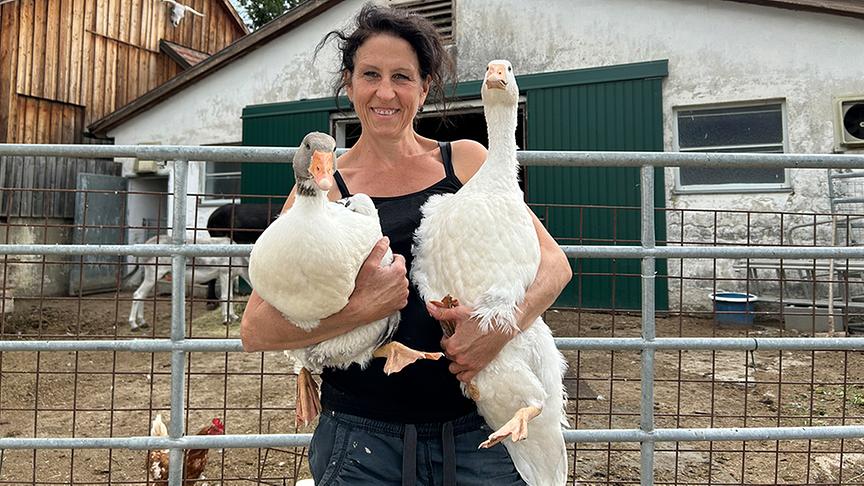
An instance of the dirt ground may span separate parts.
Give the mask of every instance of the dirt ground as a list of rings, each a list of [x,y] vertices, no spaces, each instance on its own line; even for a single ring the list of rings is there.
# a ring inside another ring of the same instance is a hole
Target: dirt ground
[[[732,427],[864,424],[864,359],[857,352],[698,351],[663,351],[656,354],[655,427]],[[170,365],[167,353],[71,352],[0,352],[0,434],[4,437],[119,437],[148,435],[151,417],[157,412],[169,418]],[[844,440],[658,443],[655,458],[655,484],[864,484],[864,438]],[[187,376],[187,423],[191,434],[217,416],[224,420],[228,434],[293,433],[293,368],[280,353],[192,353]],[[0,339],[79,339],[168,337],[170,316],[168,296],[146,306],[151,327],[134,333],[128,329],[129,293],[108,293],[76,299],[15,300],[15,312],[0,320]],[[638,351],[565,352],[570,365],[567,379],[571,425],[582,429],[639,427],[640,359]],[[146,484],[145,450],[8,450],[0,452],[0,484]],[[210,462],[200,485],[293,484],[295,477],[308,477],[303,450],[228,449],[210,451]],[[639,484],[639,444],[575,444],[570,474],[581,484]],[[639,337],[639,316],[551,310],[546,317],[556,336]],[[783,336],[775,328],[719,329],[709,317],[659,316],[657,336]],[[223,326],[218,311],[207,312],[198,300],[187,306],[187,334],[192,337],[238,337],[238,325]]]

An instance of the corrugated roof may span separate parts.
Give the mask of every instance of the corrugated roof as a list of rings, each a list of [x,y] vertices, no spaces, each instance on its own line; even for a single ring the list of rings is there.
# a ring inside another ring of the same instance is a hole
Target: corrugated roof
[[[101,119],[94,122],[88,128],[91,133],[103,136],[112,128],[167,98],[179,91],[215,72],[236,59],[246,55],[265,44],[322,13],[341,2],[341,0],[309,0],[263,26],[256,31],[240,38],[230,45],[181,73],[168,81]]]

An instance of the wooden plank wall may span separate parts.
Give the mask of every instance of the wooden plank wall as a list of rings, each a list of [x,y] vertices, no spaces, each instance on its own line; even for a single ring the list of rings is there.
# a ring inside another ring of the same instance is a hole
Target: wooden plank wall
[[[78,173],[82,172],[120,176],[120,165],[110,160],[82,159],[51,157],[0,157],[0,216],[7,217],[40,218],[73,218],[75,209],[75,191]]]
[[[0,141],[13,143],[80,142],[81,133],[86,126],[130,102],[179,73],[180,67],[159,51],[159,40],[164,39],[212,54],[228,45],[244,33],[220,0],[185,0],[186,4],[206,15],[202,18],[188,13],[176,28],[170,23],[170,6],[160,0],[18,0],[0,6]]]

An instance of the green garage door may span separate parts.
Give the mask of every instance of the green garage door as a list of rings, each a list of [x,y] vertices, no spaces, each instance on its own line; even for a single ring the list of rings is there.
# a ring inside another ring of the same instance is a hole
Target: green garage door
[[[661,82],[666,73],[666,62],[655,62],[627,66],[633,73],[610,68],[562,73],[557,76],[572,78],[549,82],[551,86],[527,90],[527,148],[534,150],[663,151]],[[526,176],[526,197],[559,243],[585,245],[638,245],[640,240],[640,168],[565,168],[529,167]],[[575,276],[556,304],[571,307],[611,309],[639,309],[641,305],[640,261],[631,259],[583,259],[572,262]],[[657,265],[657,309],[668,309],[668,289],[666,260],[658,260]],[[655,170],[655,206],[665,208],[663,168]],[[656,211],[657,242],[666,240],[665,211]]]

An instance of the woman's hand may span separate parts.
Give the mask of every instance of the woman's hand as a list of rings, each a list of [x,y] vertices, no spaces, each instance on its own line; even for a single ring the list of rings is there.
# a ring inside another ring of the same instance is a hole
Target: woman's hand
[[[342,319],[362,325],[387,317],[406,306],[409,292],[405,261],[402,255],[394,254],[393,262],[388,266],[381,266],[381,261],[389,247],[389,238],[385,237],[378,241],[361,267],[355,281],[355,287],[347,305],[339,314]]]
[[[465,384],[469,384],[476,374],[492,361],[513,336],[493,330],[485,334],[481,333],[477,321],[471,318],[472,308],[462,305],[451,308],[441,308],[427,303],[427,309],[432,317],[439,321],[454,321],[456,331],[451,337],[442,339],[441,344],[445,354],[452,362],[449,367],[450,372],[456,375],[457,379]]]

